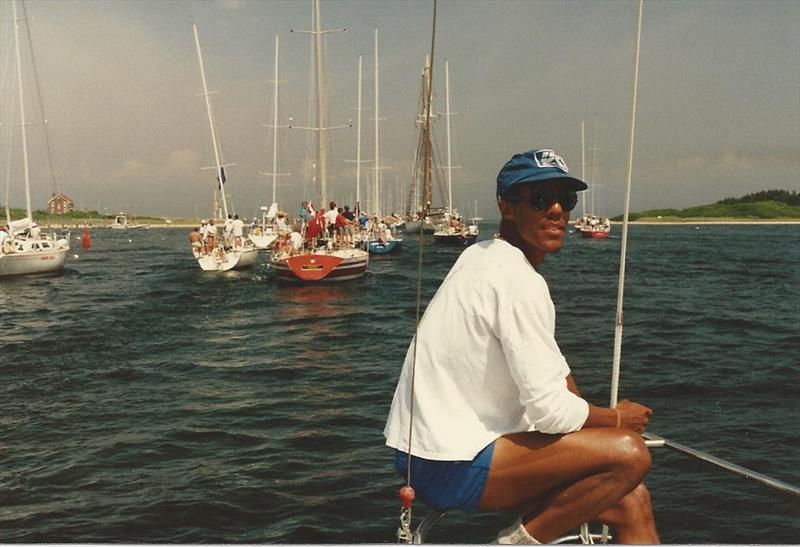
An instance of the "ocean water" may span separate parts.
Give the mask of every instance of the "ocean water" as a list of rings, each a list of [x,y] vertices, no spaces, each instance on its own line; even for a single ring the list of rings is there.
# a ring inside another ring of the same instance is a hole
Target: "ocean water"
[[[392,470],[392,453],[383,446],[382,428],[414,323],[418,245],[409,235],[399,256],[374,257],[365,278],[340,285],[304,287],[277,284],[263,256],[253,270],[218,274],[200,272],[189,252],[186,229],[154,229],[146,231],[95,230],[92,250],[84,252],[73,232],[73,254],[61,276],[10,280],[0,282],[0,538],[1,542],[326,543],[394,542],[399,515],[396,493],[401,481]],[[650,431],[797,485],[800,481],[800,226],[662,226],[631,226],[628,256],[620,398],[632,398],[655,409]],[[649,483],[662,540],[669,543],[797,543],[800,531],[799,500],[662,449],[655,449]],[[620,240],[617,226],[612,239],[597,242],[571,236],[562,253],[548,257],[543,268],[557,308],[557,338],[587,399],[606,405],[609,398]],[[428,540],[439,543],[486,543],[514,517],[507,513],[472,515],[452,513],[433,528]],[[424,244],[423,303],[429,300],[460,250]],[[497,225],[485,224],[480,239],[490,237]],[[427,512],[416,504],[415,519]]]

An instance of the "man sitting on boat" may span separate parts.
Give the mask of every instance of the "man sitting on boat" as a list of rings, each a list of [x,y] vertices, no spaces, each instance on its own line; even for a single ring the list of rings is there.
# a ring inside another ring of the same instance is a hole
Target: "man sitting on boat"
[[[499,543],[549,543],[586,522],[601,521],[612,527],[614,543],[658,543],[658,539],[648,491],[642,482],[652,463],[641,435],[653,411],[626,399],[613,408],[596,407],[583,399],[555,339],[555,311],[545,279],[538,272],[547,254],[561,250],[571,211],[578,201],[576,192],[588,188],[584,182],[569,175],[565,162],[549,148],[513,155],[497,176],[496,195],[502,218],[498,237],[469,246],[460,256],[428,306],[407,353],[385,429],[386,444],[396,450],[395,467],[426,504],[436,509],[460,508],[469,511],[514,510],[522,517],[497,537]]]

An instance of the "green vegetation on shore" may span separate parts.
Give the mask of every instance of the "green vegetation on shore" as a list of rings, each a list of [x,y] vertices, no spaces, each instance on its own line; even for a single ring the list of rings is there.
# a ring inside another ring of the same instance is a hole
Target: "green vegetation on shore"
[[[800,194],[794,191],[790,192],[785,190],[769,190],[746,195],[740,198],[727,198],[716,203],[682,209],[657,209],[629,214],[629,220],[642,222],[653,221],[737,220],[800,220]],[[620,215],[611,220],[620,221],[624,218]]]
[[[82,225],[86,224],[91,226],[108,225],[114,222],[116,214],[105,215],[95,211],[75,211],[63,214],[52,214],[42,210],[33,211],[33,219],[42,226],[53,225]],[[182,224],[189,224],[200,223],[196,219],[186,218],[177,218],[169,219],[161,217],[127,215],[129,223],[160,225],[166,225],[171,223]],[[10,208],[10,214],[12,221],[26,217],[26,210],[17,208]],[[3,213],[0,224],[5,224],[5,211]]]

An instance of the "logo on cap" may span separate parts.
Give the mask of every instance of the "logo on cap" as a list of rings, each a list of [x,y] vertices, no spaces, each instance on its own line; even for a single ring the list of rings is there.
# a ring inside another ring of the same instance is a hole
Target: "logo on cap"
[[[562,157],[557,154],[551,149],[542,149],[534,152],[534,158],[538,167],[543,168],[556,168],[568,173],[568,168]]]

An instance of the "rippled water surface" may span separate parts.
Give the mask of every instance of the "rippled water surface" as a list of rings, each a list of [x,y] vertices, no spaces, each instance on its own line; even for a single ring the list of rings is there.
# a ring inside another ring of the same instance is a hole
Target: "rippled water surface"
[[[365,278],[336,286],[299,287],[277,284],[263,257],[251,271],[217,274],[200,272],[188,249],[186,229],[154,229],[147,231],[95,231],[93,248],[85,253],[73,238],[73,257],[62,276],[0,282],[0,542],[299,542],[314,543],[393,542],[399,514],[391,452],[383,446],[382,428],[414,322],[418,245],[408,236],[400,255],[373,258]],[[654,408],[652,432],[795,484],[800,483],[800,409],[800,226],[631,226],[628,254],[620,397],[636,399]],[[800,529],[798,501],[658,448],[649,481],[663,541],[687,543],[796,543]],[[563,252],[548,258],[543,268],[557,306],[557,337],[585,396],[598,404],[608,404],[620,238],[594,242],[571,236]],[[512,518],[508,513],[473,516],[451,514],[432,530],[431,542],[486,543]],[[428,301],[460,251],[426,243],[423,300]],[[483,239],[497,226],[485,225]]]

